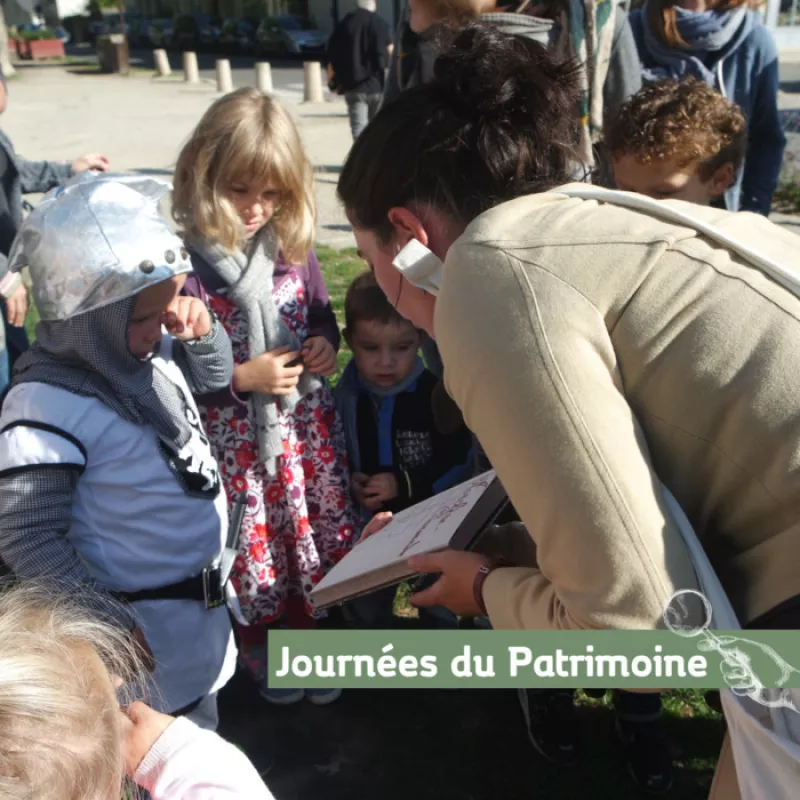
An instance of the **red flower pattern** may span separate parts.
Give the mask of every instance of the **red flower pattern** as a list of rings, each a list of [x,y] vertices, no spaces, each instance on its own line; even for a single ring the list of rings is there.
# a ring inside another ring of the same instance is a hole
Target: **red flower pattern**
[[[239,553],[234,565],[233,583],[247,621],[256,624],[274,622],[282,616],[290,596],[301,595],[308,615],[315,614],[308,600],[308,591],[350,549],[356,519],[350,499],[343,433],[328,386],[299,403],[293,412],[279,418],[284,447],[277,474],[271,478],[258,458],[251,406],[247,417],[241,418],[241,407],[200,408],[207,433],[219,457],[221,475],[230,499],[247,490],[249,500],[239,540]],[[272,292],[282,318],[302,342],[308,335],[305,287],[294,270]],[[246,321],[240,311],[226,299],[212,294],[210,304],[231,338],[236,364],[250,359]]]

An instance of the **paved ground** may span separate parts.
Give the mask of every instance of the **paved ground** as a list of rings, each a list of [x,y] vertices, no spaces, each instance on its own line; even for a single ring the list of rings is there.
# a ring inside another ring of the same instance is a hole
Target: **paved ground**
[[[110,157],[113,169],[138,171],[170,177],[181,146],[209,105],[219,96],[214,83],[205,81],[193,86],[184,83],[180,75],[155,80],[149,73],[136,72],[127,77],[100,74],[84,67],[46,67],[22,65],[9,85],[9,105],[0,123],[26,158],[71,159],[85,152],[102,151]],[[302,104],[302,89],[292,90],[298,70],[296,66],[274,69],[277,93],[294,115],[316,172],[318,209],[317,241],[337,247],[354,245],[350,227],[335,197],[337,174],[352,142],[343,99],[335,98],[318,105]]]

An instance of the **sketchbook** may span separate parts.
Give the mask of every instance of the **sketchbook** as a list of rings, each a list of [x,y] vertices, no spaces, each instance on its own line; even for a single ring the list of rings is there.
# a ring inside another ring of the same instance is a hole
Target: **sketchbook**
[[[508,503],[507,494],[492,470],[398,513],[384,529],[359,543],[320,581],[310,594],[311,603],[320,610],[398,583],[415,575],[406,562],[411,556],[430,553],[450,548],[470,550]]]

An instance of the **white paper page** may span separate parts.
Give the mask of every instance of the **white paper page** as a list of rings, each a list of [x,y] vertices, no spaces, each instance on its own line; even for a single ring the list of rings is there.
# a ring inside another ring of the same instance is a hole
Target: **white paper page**
[[[407,509],[397,514],[386,528],[354,546],[353,550],[332,569],[312,591],[311,598],[315,593],[368,573],[406,560],[413,555],[438,550],[448,546],[452,538],[475,504],[496,477],[493,470]]]

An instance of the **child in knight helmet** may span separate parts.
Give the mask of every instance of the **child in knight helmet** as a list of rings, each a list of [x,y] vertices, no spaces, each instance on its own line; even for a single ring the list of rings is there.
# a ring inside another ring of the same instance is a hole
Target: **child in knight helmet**
[[[33,581],[4,591],[0,599],[0,766],[0,795],[6,800],[118,800],[133,793],[122,791],[125,774],[148,792],[154,800],[218,800],[222,797],[246,800],[275,800],[243,753],[211,731],[202,730],[188,719],[173,719],[134,699],[144,668],[125,633],[87,613],[85,605],[66,598]]]
[[[322,705],[337,698],[341,690],[312,691],[271,689],[266,685],[266,638],[268,626],[312,627],[315,614],[308,599],[311,588],[351,547],[355,528],[350,498],[343,432],[325,376],[335,373],[340,334],[316,257],[310,248],[314,222],[313,175],[290,115],[277,101],[253,89],[240,89],[218,100],[205,114],[180,155],[176,170],[173,209],[192,256],[195,274],[184,290],[197,296],[209,295],[211,305],[232,339],[235,366],[231,390],[198,400],[208,436],[216,450],[230,500],[247,491],[248,500],[233,579],[247,626],[240,626],[240,657],[267,701],[283,705],[307,698]]]
[[[19,360],[0,417],[0,557],[21,580],[37,579],[82,600],[98,617],[110,619],[148,653],[152,662],[149,690],[159,710],[189,717],[206,727],[216,727],[216,694],[235,670],[236,653],[227,608],[206,602],[204,570],[215,564],[227,535],[227,506],[216,463],[200,424],[192,393],[226,386],[233,370],[229,338],[201,301],[177,294],[192,266],[181,242],[158,211],[158,202],[171,189],[168,183],[138,176],[84,176],[50,193],[24,223],[9,257],[12,270],[30,267],[33,296],[41,317],[36,342]]]

